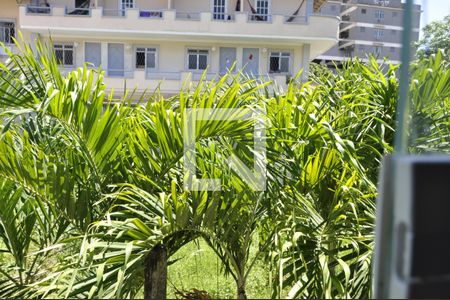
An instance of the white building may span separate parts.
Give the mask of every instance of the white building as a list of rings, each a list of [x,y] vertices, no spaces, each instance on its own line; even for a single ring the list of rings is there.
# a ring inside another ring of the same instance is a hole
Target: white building
[[[282,85],[293,75],[303,69],[307,70],[310,61],[334,46],[338,41],[339,17],[317,13],[325,0],[41,0],[0,0],[0,39],[14,50],[11,39],[20,29],[26,38],[47,40],[51,34],[56,55],[65,69],[69,70],[90,62],[105,69],[105,84],[119,92],[123,88],[125,78],[129,87],[154,89],[161,81],[161,91],[168,94],[178,92],[186,79],[197,81],[206,68],[208,79],[224,73],[236,62],[236,67],[248,74],[271,77]]]

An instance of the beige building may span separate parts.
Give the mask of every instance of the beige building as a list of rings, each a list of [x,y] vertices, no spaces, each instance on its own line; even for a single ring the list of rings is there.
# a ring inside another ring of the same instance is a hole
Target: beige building
[[[52,37],[55,53],[65,70],[71,70],[88,62],[105,69],[105,84],[117,91],[123,90],[125,78],[128,86],[140,89],[155,88],[160,84],[163,93],[176,93],[186,80],[198,80],[203,72],[207,69],[207,78],[214,78],[225,72],[235,63],[237,68],[252,76],[261,76],[273,78],[281,85],[302,69],[308,69],[309,62],[335,45],[338,41],[339,17],[319,14],[319,9],[325,0],[30,0],[0,0],[0,40],[13,50],[12,40],[20,29],[26,38],[47,40]]]
[[[380,60],[387,58],[390,63],[399,64],[401,59],[402,38],[403,28],[403,21],[405,5],[401,0],[329,0],[319,9],[323,14],[341,16],[341,23],[339,33],[340,40],[337,45],[320,56],[316,58],[316,62],[323,62],[330,63],[330,67],[335,63],[339,66],[340,63],[353,57],[358,57],[365,61],[368,55],[372,54]],[[413,5],[412,28],[412,41],[416,43],[419,38],[421,9],[420,5]]]

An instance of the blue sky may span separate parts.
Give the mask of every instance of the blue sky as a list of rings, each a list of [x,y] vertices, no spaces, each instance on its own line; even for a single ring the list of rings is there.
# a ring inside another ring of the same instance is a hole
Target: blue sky
[[[415,0],[415,2],[422,5],[422,10],[423,10],[421,22],[421,27],[422,27],[431,22],[437,20],[442,20],[446,15],[450,15],[450,0]]]

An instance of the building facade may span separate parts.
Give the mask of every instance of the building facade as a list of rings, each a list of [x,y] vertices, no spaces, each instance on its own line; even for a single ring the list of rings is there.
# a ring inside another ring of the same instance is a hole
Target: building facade
[[[320,11],[324,14],[341,16],[341,23],[339,33],[340,42],[337,45],[323,54],[316,58],[316,62],[322,62],[339,65],[343,61],[356,56],[366,61],[368,54],[372,54],[379,59],[387,58],[390,63],[399,64],[401,55],[403,24],[404,8],[405,4],[400,0],[337,0],[335,1],[329,1],[321,7]],[[417,41],[419,37],[421,8],[420,5],[414,5],[413,10],[413,14],[412,41]]]
[[[206,69],[206,78],[214,78],[226,72],[235,63],[236,69],[252,76],[268,76],[281,85],[302,69],[307,70],[310,61],[335,45],[338,41],[339,15],[330,16],[317,13],[325,0],[127,0],[2,0],[0,6],[0,40],[6,43],[8,47],[15,51],[12,39],[19,29],[27,40],[48,40],[51,36],[56,57],[66,71],[90,62],[94,68],[101,66],[105,71],[105,84],[119,92],[123,88],[125,78],[128,86],[140,89],[153,89],[159,85],[164,93],[174,93],[180,89],[185,81],[197,81]]]

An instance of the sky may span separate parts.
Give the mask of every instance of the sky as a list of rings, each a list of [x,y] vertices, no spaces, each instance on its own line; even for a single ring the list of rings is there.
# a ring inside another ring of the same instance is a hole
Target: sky
[[[421,28],[433,21],[442,20],[446,15],[450,15],[450,0],[415,0],[416,3],[422,5],[422,12],[423,10],[421,21]]]

